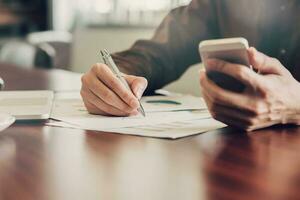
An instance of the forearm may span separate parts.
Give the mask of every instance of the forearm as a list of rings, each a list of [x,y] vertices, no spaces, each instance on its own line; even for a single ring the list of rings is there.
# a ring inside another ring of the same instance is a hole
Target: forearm
[[[194,0],[189,6],[178,8],[170,12],[159,27],[151,40],[141,40],[136,42],[129,50],[114,54],[114,58],[123,71],[134,75],[143,76],[149,81],[147,92],[151,92],[156,89],[160,88],[172,81],[176,80],[188,67],[200,61],[200,57],[198,51],[198,45],[201,40],[218,36],[217,23],[213,17],[214,9],[211,5],[213,1]]]

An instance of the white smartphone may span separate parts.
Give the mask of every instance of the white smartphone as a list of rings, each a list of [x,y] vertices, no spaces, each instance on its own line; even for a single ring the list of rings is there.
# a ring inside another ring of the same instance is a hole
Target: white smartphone
[[[208,59],[213,58],[218,59],[237,64],[240,64],[245,66],[251,68],[249,61],[247,50],[249,48],[248,41],[244,38],[228,38],[224,39],[208,40],[202,41],[199,45],[199,50],[203,64]],[[208,77],[219,86],[225,89],[236,92],[240,93],[244,91],[245,85],[231,76],[226,74],[214,71],[208,71],[207,74]]]

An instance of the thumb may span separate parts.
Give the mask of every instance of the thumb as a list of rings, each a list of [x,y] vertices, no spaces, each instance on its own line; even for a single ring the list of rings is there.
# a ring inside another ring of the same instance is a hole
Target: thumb
[[[131,89],[135,96],[140,100],[144,92],[147,87],[148,83],[147,79],[146,79],[143,77],[134,76],[130,75],[125,75],[125,78],[129,85]]]
[[[270,57],[258,51],[253,47],[252,47],[248,49],[248,51],[249,59],[250,63],[254,69],[256,71],[261,74],[282,74],[283,72],[283,68],[284,68],[280,62],[277,59],[273,58]]]

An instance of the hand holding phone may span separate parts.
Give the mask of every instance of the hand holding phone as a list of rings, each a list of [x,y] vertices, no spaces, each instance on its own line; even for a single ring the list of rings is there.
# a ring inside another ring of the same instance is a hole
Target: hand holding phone
[[[228,39],[206,40],[201,42],[199,46],[199,50],[201,57],[203,63],[205,64],[206,60],[211,59],[217,59],[222,60],[236,64],[240,64],[245,66],[251,68],[249,62],[248,53],[247,51],[249,47],[248,42],[245,38],[226,38]],[[224,89],[239,93],[243,92],[246,86],[242,83],[231,76],[220,72],[212,71],[207,70],[207,74],[208,78],[218,85]]]

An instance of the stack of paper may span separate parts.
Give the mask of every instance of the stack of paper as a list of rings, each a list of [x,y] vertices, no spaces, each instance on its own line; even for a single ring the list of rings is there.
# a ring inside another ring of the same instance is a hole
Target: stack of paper
[[[174,139],[200,133],[219,128],[224,127],[225,125],[212,119],[208,112],[203,99],[191,96],[182,96],[174,97],[156,96],[143,98],[142,103],[146,113],[146,117],[141,116],[121,117],[112,117],[108,116],[92,115],[87,112],[81,99],[78,93],[57,93],[55,97],[54,105],[51,116],[52,119],[59,120],[59,122],[54,122],[48,123],[48,125],[99,131],[112,132],[123,134],[138,135],[143,136],[163,138],[172,138]]]

